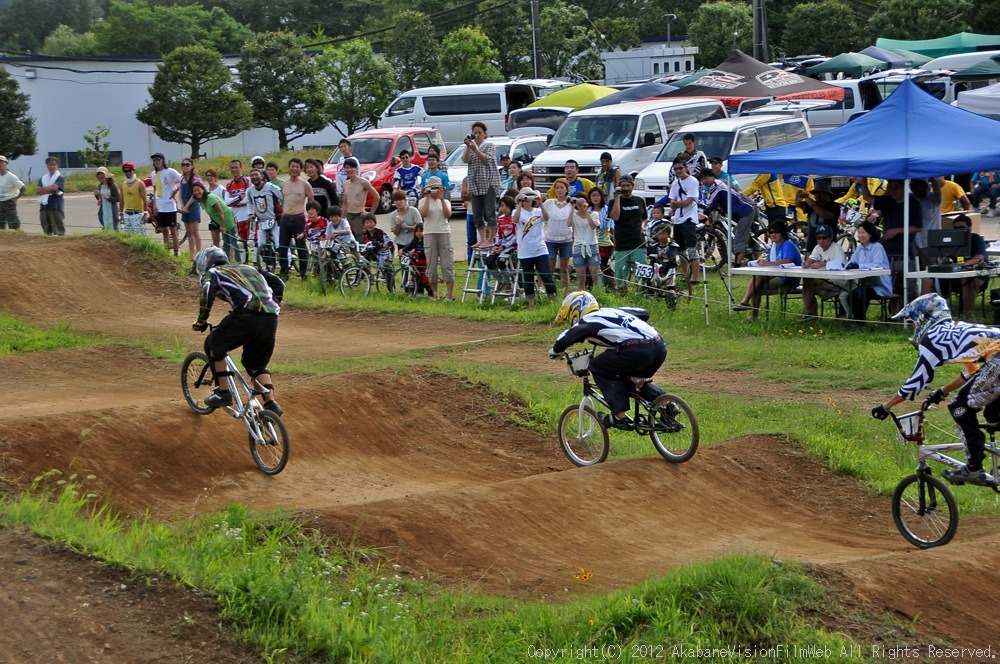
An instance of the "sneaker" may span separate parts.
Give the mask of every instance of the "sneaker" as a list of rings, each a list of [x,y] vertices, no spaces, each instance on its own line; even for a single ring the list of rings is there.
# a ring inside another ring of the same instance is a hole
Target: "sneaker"
[[[803,314],[798,318],[798,322],[809,322],[814,321],[818,318],[814,315],[810,314]]]
[[[733,311],[748,311],[752,309],[751,305],[742,302],[733,306]]]
[[[218,408],[233,405],[233,399],[230,391],[221,391],[217,388],[215,388],[212,393],[204,399],[204,404],[209,407],[214,408]]]
[[[496,289],[496,294],[509,294],[512,292],[512,288],[511,284],[500,284]]]
[[[943,477],[951,483],[955,485],[961,485],[968,484],[993,487],[997,486],[997,480],[980,468],[972,471],[967,465],[959,469],[943,473]]]
[[[283,414],[283,410],[278,403],[274,399],[269,401],[265,401],[263,408],[279,416]]]
[[[612,413],[606,413],[601,416],[603,425],[606,429],[615,428],[626,430],[631,430],[634,424],[631,418],[627,416],[620,418],[615,417]]]
[[[999,215],[997,214],[1000,214],[996,208],[990,208],[985,216],[990,217],[995,217]]]

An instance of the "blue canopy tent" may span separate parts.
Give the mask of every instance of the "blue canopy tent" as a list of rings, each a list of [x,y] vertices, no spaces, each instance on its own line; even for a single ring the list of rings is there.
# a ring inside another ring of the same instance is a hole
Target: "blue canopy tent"
[[[803,141],[773,148],[730,156],[728,163],[728,173],[756,173],[849,175],[904,180],[909,192],[909,179],[1000,168],[1000,123],[942,102],[921,89],[907,78],[888,98],[873,110],[836,129]],[[904,254],[909,252],[909,233],[904,235]]]

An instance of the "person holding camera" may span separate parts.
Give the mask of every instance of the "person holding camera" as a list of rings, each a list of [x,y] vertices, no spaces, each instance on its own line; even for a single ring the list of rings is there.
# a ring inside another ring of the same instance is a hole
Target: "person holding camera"
[[[472,132],[464,138],[465,151],[462,158],[464,163],[468,163],[468,172],[466,180],[470,199],[470,209],[474,218],[478,234],[477,246],[492,246],[497,223],[496,211],[497,207],[497,197],[500,190],[500,175],[497,165],[495,146],[487,140],[487,129],[484,123],[478,121],[472,124]]]
[[[573,242],[572,247],[573,261],[577,274],[577,287],[581,290],[585,290],[588,274],[592,285],[598,284],[597,268],[600,263],[600,253],[598,245],[597,230],[599,226],[599,214],[591,210],[587,198],[582,195],[569,199],[574,210],[568,222],[573,230]]]
[[[513,214],[512,219],[516,227],[516,243],[519,266],[522,272],[524,293],[529,304],[533,304],[535,300],[535,273],[539,275],[550,300],[554,298],[557,292],[552,277],[543,230],[541,200],[539,192],[529,187],[522,187],[515,200],[517,207]]]
[[[544,231],[545,243],[547,247],[550,260],[550,270],[554,275],[559,269],[560,279],[564,289],[568,292],[569,280],[569,263],[573,250],[573,225],[572,218],[573,206],[569,197],[569,186],[565,178],[558,178],[553,185],[555,197],[545,200],[541,205],[542,216],[545,223]]]

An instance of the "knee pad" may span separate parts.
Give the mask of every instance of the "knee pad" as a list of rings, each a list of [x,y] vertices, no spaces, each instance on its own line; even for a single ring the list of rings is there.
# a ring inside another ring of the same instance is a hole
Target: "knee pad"
[[[268,368],[265,367],[260,369],[247,369],[248,374],[255,380],[259,375],[266,374],[271,374]]]
[[[963,403],[959,403],[952,401],[948,407],[950,413],[955,421],[959,426],[968,425],[974,427],[978,427],[977,410]]]

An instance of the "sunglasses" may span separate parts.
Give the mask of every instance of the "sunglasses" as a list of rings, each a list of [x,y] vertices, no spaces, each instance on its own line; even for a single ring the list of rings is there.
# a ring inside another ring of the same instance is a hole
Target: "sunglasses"
[[[127,173],[134,172],[134,169],[123,169],[123,173]]]
[[[182,166],[188,167],[192,166],[192,163],[184,162],[186,163],[182,163]]]
[[[817,240],[830,239],[831,239],[830,236],[826,235],[817,235],[816,238]]]

